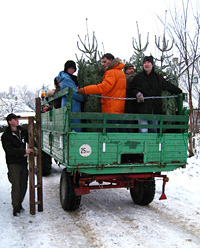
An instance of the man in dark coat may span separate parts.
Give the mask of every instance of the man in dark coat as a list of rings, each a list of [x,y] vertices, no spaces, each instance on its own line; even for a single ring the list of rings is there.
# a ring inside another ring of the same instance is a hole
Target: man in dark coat
[[[153,61],[153,57],[151,56],[145,56],[143,62],[143,72],[140,73],[136,75],[133,79],[132,87],[131,89],[131,93],[132,97],[136,97],[137,101],[136,107],[133,111],[134,113],[145,114],[163,114],[162,103],[161,98],[156,99],[143,99],[146,97],[158,96],[160,97],[162,92],[162,91],[166,90],[172,93],[177,94],[182,93],[182,90],[173,84],[168,81],[165,80],[162,75],[159,74],[154,71]],[[144,128],[139,131],[142,132],[148,132],[148,129]],[[139,121],[139,124],[149,124],[145,121]],[[152,132],[156,132],[156,130],[152,130]]]
[[[19,126],[19,120],[20,116],[16,116],[15,114],[11,113],[7,117],[8,126],[1,138],[3,148],[5,152],[6,156],[6,161],[8,169],[8,178],[12,186],[11,196],[12,200],[13,210],[13,216],[19,216],[20,212],[23,210],[22,203],[26,193],[27,189],[28,172],[27,165],[27,155],[35,151],[34,149],[26,148],[26,144],[28,141],[28,131]]]

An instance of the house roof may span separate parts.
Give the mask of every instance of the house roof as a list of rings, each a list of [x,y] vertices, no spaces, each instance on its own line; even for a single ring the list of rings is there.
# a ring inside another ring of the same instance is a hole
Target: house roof
[[[16,115],[20,115],[21,116],[20,120],[23,119],[28,119],[28,117],[34,117],[35,116],[35,112],[19,112],[15,113],[17,112],[13,113]],[[6,120],[6,116],[7,118],[8,113],[4,115],[4,119]]]

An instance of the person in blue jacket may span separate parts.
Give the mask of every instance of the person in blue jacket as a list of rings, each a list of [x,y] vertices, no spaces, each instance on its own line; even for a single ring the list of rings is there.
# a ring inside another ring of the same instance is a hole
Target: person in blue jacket
[[[57,79],[58,82],[61,82],[60,88],[62,90],[67,87],[69,87],[73,88],[72,103],[72,112],[81,112],[81,102],[85,101],[84,100],[83,96],[75,92],[78,90],[78,83],[77,76],[73,75],[76,70],[76,65],[74,61],[70,60],[69,60],[65,63],[64,67],[64,71],[62,71],[58,74]],[[68,99],[68,95],[66,95],[62,97],[61,106],[62,107],[66,106],[66,103]],[[80,123],[80,121],[79,119],[75,119],[71,121],[74,123]],[[72,130],[79,132],[81,132],[81,128],[75,128]]]

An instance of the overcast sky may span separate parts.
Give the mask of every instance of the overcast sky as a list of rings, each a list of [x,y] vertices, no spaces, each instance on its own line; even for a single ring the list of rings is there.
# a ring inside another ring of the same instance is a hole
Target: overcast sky
[[[132,37],[137,37],[137,33],[136,20],[138,22],[143,42],[146,42],[147,31],[150,35],[152,50],[148,52],[154,54],[154,35],[162,35],[163,29],[156,15],[165,17],[165,10],[169,4],[172,8],[175,0],[142,0],[138,1],[130,0],[103,0],[99,1],[91,0],[77,0],[73,1],[63,0],[0,0],[0,69],[1,91],[7,91],[10,86],[25,85],[30,89],[40,89],[43,84],[53,88],[53,80],[63,68],[65,62],[71,59],[76,61],[76,53],[80,55],[77,47],[78,35],[83,38],[86,33],[86,19],[87,17],[90,35],[94,30],[99,44],[99,48],[101,51],[101,43],[104,43],[105,52],[109,52],[119,58],[128,60],[133,53],[132,42]],[[176,0],[176,4],[181,3],[181,0]]]

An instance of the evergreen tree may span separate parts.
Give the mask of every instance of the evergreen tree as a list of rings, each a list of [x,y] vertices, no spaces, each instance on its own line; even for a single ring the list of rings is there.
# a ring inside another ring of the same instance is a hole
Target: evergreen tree
[[[164,30],[162,39],[161,41],[161,37],[156,38],[158,37],[155,36],[155,44],[160,53],[160,58],[155,58],[155,70],[162,75],[165,79],[169,81],[175,85],[178,86],[178,79],[176,73],[175,66],[172,62],[172,60],[173,54],[169,54],[173,47],[173,41],[174,43],[173,39],[170,46],[169,42],[166,38],[165,31],[166,27],[164,24]],[[163,111],[168,115],[172,115],[176,114],[176,98],[164,98],[162,99]],[[171,93],[167,91],[162,91],[162,96],[166,97],[171,95]],[[165,13],[165,23],[166,21],[166,11]]]
[[[134,51],[133,55],[131,57],[129,62],[133,64],[134,68],[134,73],[138,73],[142,71],[143,60],[145,55],[144,54],[147,49],[147,48],[149,44],[149,33],[147,33],[147,38],[146,43],[143,47],[142,44],[141,35],[139,29],[138,23],[136,21],[138,37],[138,42],[133,36],[132,40],[132,44]]]
[[[104,73],[103,69],[101,65],[101,61],[102,53],[99,52],[98,47],[98,43],[94,31],[92,37],[92,42],[90,42],[90,38],[88,30],[87,20],[86,18],[86,23],[87,33],[83,42],[79,35],[78,37],[79,41],[77,44],[78,49],[82,52],[82,56],[79,60],[77,55],[76,54],[78,67],[79,68],[78,72],[78,76],[79,88],[81,88],[85,86],[96,84],[98,84],[102,82],[103,75]],[[84,103],[82,109],[82,111],[87,112],[101,112],[101,109],[100,98],[95,95],[85,95],[84,98]],[[81,46],[81,48],[79,44],[79,43],[80,42]]]
[[[86,23],[87,33],[83,42],[79,35],[78,34],[79,41],[77,45],[78,49],[82,52],[82,56],[79,60],[76,54],[78,67],[79,68],[78,73],[78,77],[79,87],[81,88],[85,86],[101,83],[103,75],[103,72],[101,64],[101,54],[98,49],[98,43],[94,32],[93,31],[92,42],[91,44],[90,39],[88,29],[87,19],[86,18]],[[86,112],[101,112],[100,98],[90,95],[88,96],[84,96],[84,104],[83,111]],[[79,42],[83,46],[81,47],[80,48]]]

